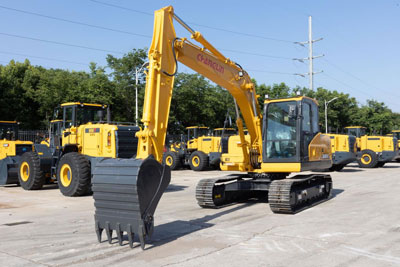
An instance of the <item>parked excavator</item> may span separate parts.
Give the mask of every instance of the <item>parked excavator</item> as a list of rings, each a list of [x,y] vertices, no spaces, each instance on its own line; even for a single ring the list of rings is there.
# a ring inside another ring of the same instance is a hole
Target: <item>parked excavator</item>
[[[169,167],[161,164],[162,160],[175,75],[178,70],[178,61],[229,91],[234,98],[236,110],[236,124],[239,130],[240,152],[224,153],[221,158],[220,169],[242,171],[243,175],[201,180],[196,189],[196,198],[201,207],[218,207],[240,200],[262,195],[268,198],[272,211],[276,213],[295,213],[328,199],[332,188],[331,176],[324,174],[315,174],[299,175],[284,180],[292,172],[331,168],[332,163],[329,137],[322,135],[319,130],[317,101],[301,96],[279,100],[266,99],[263,112],[260,111],[255,87],[246,71],[238,64],[227,58],[209,43],[204,37],[181,20],[174,12],[173,7],[169,6],[155,11],[153,38],[148,54],[149,64],[146,80],[145,94],[142,120],[144,128],[136,133],[138,140],[138,148],[136,158],[126,159],[105,159],[97,163],[93,172],[93,185],[95,212],[95,228],[100,243],[103,229],[111,243],[113,231],[116,231],[119,243],[123,243],[123,233],[127,232],[130,246],[133,247],[134,234],[138,235],[141,247],[144,248],[146,238],[151,236],[154,226],[154,213],[159,200],[169,184],[171,176]],[[181,24],[200,45],[195,45],[186,38],[177,38],[173,24],[174,20]],[[249,133],[249,142],[244,136],[242,116]]]
[[[357,161],[360,168],[369,168],[382,167],[388,162],[392,161],[398,153],[399,149],[397,142],[397,138],[393,136],[368,136],[366,133],[366,128],[361,126],[350,126],[345,128],[347,134],[351,135],[356,136],[357,140],[357,148],[358,152],[357,157]]]
[[[34,150],[33,143],[30,141],[24,141],[18,140],[18,133],[19,127],[17,121],[0,121],[0,185],[18,184],[18,165],[20,161],[22,154],[26,152]]]

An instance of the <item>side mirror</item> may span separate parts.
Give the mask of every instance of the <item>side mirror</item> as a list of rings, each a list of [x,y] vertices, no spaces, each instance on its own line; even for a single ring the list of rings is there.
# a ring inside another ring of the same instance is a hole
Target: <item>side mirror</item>
[[[297,109],[296,105],[289,105],[289,109],[288,114],[290,118],[294,118],[297,117]]]

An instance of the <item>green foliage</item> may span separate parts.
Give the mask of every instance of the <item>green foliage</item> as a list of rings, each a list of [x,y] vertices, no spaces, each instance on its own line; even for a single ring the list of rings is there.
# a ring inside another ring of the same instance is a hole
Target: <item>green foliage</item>
[[[40,66],[32,66],[28,60],[21,62],[10,61],[8,65],[4,66],[0,65],[0,120],[19,120],[23,129],[46,128],[55,107],[64,102],[77,101],[93,103],[110,104],[112,109],[113,120],[120,121],[135,121],[135,104],[136,70],[142,67],[143,63],[147,60],[146,49],[135,49],[119,58],[107,55],[107,66],[101,67],[91,62],[89,72],[54,69],[47,69]],[[270,98],[283,98],[295,96],[296,92],[316,99],[319,103],[319,110],[321,130],[325,131],[325,109],[324,102],[338,97],[328,105],[328,125],[332,132],[341,131],[345,126],[356,125],[365,126],[372,132],[385,134],[394,129],[400,129],[400,113],[394,113],[383,103],[373,100],[368,100],[367,105],[359,106],[355,98],[343,93],[320,88],[314,91],[299,87],[291,88],[284,83],[269,85],[259,84],[253,79],[259,99],[259,103],[262,108],[265,94]],[[196,74],[178,73],[175,78],[175,83],[171,105],[168,130],[172,134],[181,133],[185,127],[194,125],[205,126],[212,128],[223,127],[228,112],[232,119],[236,117],[232,96],[224,89],[210,82],[200,75]],[[138,90],[139,121],[141,117],[144,95],[144,75],[140,75]]]

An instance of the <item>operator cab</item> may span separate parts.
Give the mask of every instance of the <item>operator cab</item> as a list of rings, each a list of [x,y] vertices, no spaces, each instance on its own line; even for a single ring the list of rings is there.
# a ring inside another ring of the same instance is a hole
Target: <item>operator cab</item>
[[[0,140],[6,139],[7,140],[14,141],[18,139],[18,122],[14,121],[0,121]]]
[[[91,123],[101,123],[109,121],[109,110],[107,105],[95,104],[82,103],[78,102],[74,102],[72,103],[65,103],[60,105],[60,107],[56,108],[54,112],[54,120],[63,120],[62,129],[67,129],[73,127],[77,127],[84,124]]]
[[[393,130],[392,132],[392,136],[397,138],[397,140],[400,140],[400,130]]]
[[[292,98],[272,100],[266,100],[264,105],[263,128],[263,163],[302,163],[302,170],[305,169],[303,163],[307,163],[307,169],[312,168],[312,165],[318,166],[321,162],[330,162],[330,152],[324,150],[330,150],[330,145],[324,136],[314,139],[320,133],[318,115],[318,104],[315,100],[302,96]],[[318,147],[322,151],[320,155],[310,154],[310,145],[313,141],[313,147]],[[327,145],[326,149],[322,148]]]
[[[361,126],[348,126],[350,127],[345,127],[346,134],[348,135],[352,135],[357,137],[358,138],[359,138],[366,135],[366,128]]]
[[[196,126],[190,126],[192,127],[187,127],[187,132],[188,140],[196,139],[199,137],[204,136],[208,136],[209,132],[209,128],[208,127]]]

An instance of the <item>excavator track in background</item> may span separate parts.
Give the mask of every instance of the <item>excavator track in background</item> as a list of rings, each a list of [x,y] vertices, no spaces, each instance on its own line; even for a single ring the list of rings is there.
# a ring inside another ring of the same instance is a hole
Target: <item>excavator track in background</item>
[[[294,214],[322,202],[327,200],[330,196],[332,185],[331,175],[317,174],[312,175],[298,175],[288,179],[273,180],[269,179],[247,179],[243,176],[234,177],[228,176],[219,178],[205,179],[200,180],[196,188],[196,198],[199,206],[205,208],[220,208],[235,202],[244,201],[253,198],[262,198],[268,196],[268,200],[271,210],[275,213]]]
[[[228,204],[234,202],[234,194],[230,194],[230,192],[226,191],[224,183],[234,181],[241,178],[236,177],[234,178],[227,176],[219,178],[204,179],[200,180],[196,187],[196,198],[200,207],[207,208],[219,208]]]
[[[314,174],[316,175],[298,175],[290,179],[276,180],[271,183],[269,189],[268,201],[271,209],[274,213],[294,214],[298,212],[311,207],[329,199],[332,187],[332,180],[330,175]]]

